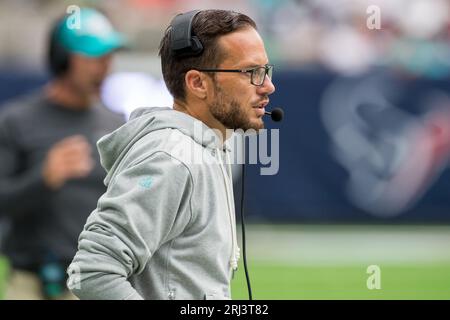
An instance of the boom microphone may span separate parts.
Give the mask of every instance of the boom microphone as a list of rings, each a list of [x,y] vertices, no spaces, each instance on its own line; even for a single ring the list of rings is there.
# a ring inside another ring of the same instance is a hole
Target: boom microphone
[[[284,115],[284,111],[280,108],[276,108],[271,112],[266,111],[265,113],[266,115],[270,115],[272,120],[276,122],[278,122],[282,120]]]

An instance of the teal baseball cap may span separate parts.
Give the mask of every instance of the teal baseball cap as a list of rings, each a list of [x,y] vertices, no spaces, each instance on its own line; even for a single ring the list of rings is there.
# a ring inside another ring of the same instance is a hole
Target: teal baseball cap
[[[107,54],[111,52],[124,47],[126,43],[125,37],[120,33],[116,31],[108,19],[97,10],[90,8],[82,8],[71,15],[66,15],[59,25],[57,31],[56,35],[59,42],[64,48],[70,52],[96,58]]]

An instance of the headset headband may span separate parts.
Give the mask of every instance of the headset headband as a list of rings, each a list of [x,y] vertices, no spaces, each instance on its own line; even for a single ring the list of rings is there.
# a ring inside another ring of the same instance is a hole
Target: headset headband
[[[171,50],[173,55],[177,57],[181,57],[196,56],[201,54],[203,50],[203,46],[197,36],[192,36],[192,24],[193,20],[200,10],[195,10],[182,14],[177,15],[172,21],[171,24],[172,29],[171,32]]]

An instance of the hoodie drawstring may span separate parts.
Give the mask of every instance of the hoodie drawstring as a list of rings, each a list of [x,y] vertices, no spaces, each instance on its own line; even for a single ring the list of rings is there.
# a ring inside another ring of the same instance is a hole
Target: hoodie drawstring
[[[224,180],[226,188],[228,209],[228,212],[230,220],[232,236],[232,251],[230,261],[230,266],[234,271],[237,270],[239,257],[240,257],[240,249],[238,246],[236,231],[236,220],[235,213],[234,198],[231,186],[232,184],[231,173],[230,171],[228,175],[221,157],[219,162]],[[232,163],[230,161],[229,155],[227,151],[225,151],[225,155],[228,163]],[[217,150],[220,152],[220,149]]]

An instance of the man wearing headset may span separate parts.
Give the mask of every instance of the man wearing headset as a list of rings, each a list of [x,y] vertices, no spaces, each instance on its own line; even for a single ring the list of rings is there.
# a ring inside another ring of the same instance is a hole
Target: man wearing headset
[[[69,276],[68,287],[81,299],[230,299],[230,282],[239,258],[239,249],[237,245],[234,204],[228,146],[226,140],[231,131],[239,128],[260,130],[264,125],[262,118],[270,95],[275,89],[270,79],[272,70],[261,38],[252,19],[240,13],[221,10],[191,12],[175,17],[162,39],[160,49],[164,80],[174,99],[173,109],[146,108],[135,111],[126,125],[100,140],[98,145],[103,165],[108,172],[106,180],[108,190],[99,200],[97,208],[90,216],[79,239],[79,249],[68,271]]]
[[[9,277],[6,295],[6,299],[57,299],[69,297],[70,293],[66,288],[66,269],[77,249],[77,239],[89,214],[96,206],[97,199],[106,190],[103,184],[104,172],[100,165],[99,157],[94,151],[96,140],[123,124],[122,116],[114,114],[99,104],[100,87],[109,70],[113,52],[123,46],[123,38],[113,28],[105,16],[93,9],[82,8],[78,25],[71,25],[68,15],[58,21],[51,31],[48,56],[49,66],[53,76],[46,87],[30,95],[14,101],[1,109],[0,117],[0,215],[6,215],[12,227],[3,243],[2,251],[9,258],[12,269]]]

